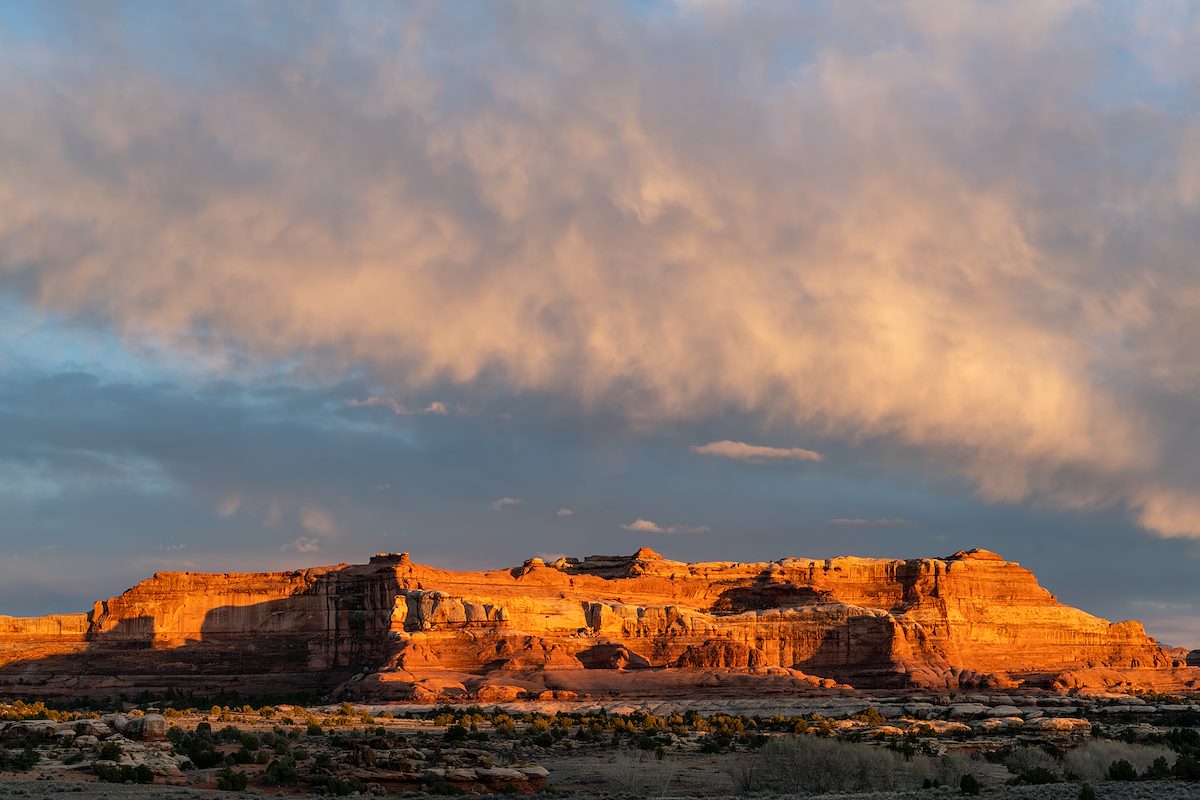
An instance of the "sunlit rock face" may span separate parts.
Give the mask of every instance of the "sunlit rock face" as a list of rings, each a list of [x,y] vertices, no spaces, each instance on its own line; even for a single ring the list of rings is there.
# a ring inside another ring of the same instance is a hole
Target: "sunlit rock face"
[[[664,687],[787,691],[856,688],[1186,688],[1200,686],[1200,672],[1150,639],[1138,622],[1111,623],[1057,602],[1026,569],[983,550],[960,552],[943,559],[789,558],[767,563],[678,563],[644,547],[632,556],[528,561],[519,568],[481,572],[444,571],[416,564],[405,554],[380,554],[364,565],[343,565],[280,573],[238,574],[160,573],[83,614],[26,619],[0,617],[0,693],[99,695],[134,691],[238,691],[244,694],[339,693],[361,697],[426,699],[476,695],[662,692]]]

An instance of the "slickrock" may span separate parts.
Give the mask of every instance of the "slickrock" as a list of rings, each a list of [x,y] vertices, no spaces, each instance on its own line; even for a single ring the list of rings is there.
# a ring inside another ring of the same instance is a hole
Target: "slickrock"
[[[341,565],[277,573],[160,573],[83,614],[33,618],[0,617],[0,693],[94,697],[144,691],[240,692],[244,695],[335,691],[347,697],[433,701],[458,698],[503,701],[540,697],[676,695],[827,692],[847,688],[929,688],[941,692],[1026,688],[1107,690],[1200,688],[1200,670],[1147,636],[1139,622],[1111,623],[1060,603],[1026,569],[985,550],[961,551],[943,559],[787,558],[772,562],[678,562],[644,548],[631,555],[531,560],[513,569],[472,572],[447,571],[417,564],[406,554],[380,554],[364,565]]]

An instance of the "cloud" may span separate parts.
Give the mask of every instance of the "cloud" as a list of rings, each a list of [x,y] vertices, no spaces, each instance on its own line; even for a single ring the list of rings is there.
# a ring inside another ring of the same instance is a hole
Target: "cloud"
[[[320,378],[366,373],[399,397],[451,387],[549,398],[574,414],[617,417],[638,430],[740,415],[770,430],[884,452],[887,463],[960,482],[986,501],[1096,510],[1119,505],[1144,528],[1168,536],[1200,536],[1200,379],[1195,254],[1200,247],[1200,104],[1192,103],[1199,33],[1182,6],[1065,2],[961,3],[952,15],[925,3],[729,5],[716,12],[686,3],[651,12],[636,4],[584,4],[545,14],[503,5],[487,26],[447,5],[412,11],[371,5],[267,8],[263,24],[187,25],[184,17],[160,16],[158,30],[62,40],[90,11],[40,11],[64,16],[0,47],[0,289],[53,314],[100,321],[133,341],[156,341],[220,370],[297,364]],[[387,394],[357,402],[412,413]],[[25,481],[18,490],[39,496],[55,487]]]
[[[217,509],[218,516],[225,518],[233,516],[240,509],[242,502],[242,498],[238,495],[230,495],[221,501]]]
[[[556,511],[556,516],[561,518],[566,517],[572,516],[574,513],[570,508],[561,507]]]
[[[721,440],[699,446],[691,445],[691,451],[698,454],[715,456],[745,461],[752,463],[764,463],[785,460],[800,460],[821,461],[824,457],[818,452],[798,447],[784,448],[762,445],[755,445],[729,440]]]
[[[836,518],[828,521],[828,525],[838,527],[879,528],[902,527],[912,526],[917,524],[911,521],[899,518],[886,518],[874,519],[852,518]]]
[[[641,533],[670,534],[680,533],[687,534],[698,534],[711,532],[710,527],[694,527],[674,525],[670,526],[662,526],[650,520],[639,518],[632,522],[620,525],[621,528],[628,531]]]
[[[282,546],[281,550],[291,549],[301,553],[308,553],[319,552],[321,545],[319,539],[301,536]]]
[[[352,399],[347,403],[353,407],[381,407],[388,408],[394,414],[398,416],[429,415],[446,415],[450,412],[445,402],[435,401],[423,408],[413,409],[391,397],[377,396],[373,395],[363,399]]]
[[[498,499],[491,504],[491,509],[499,511],[506,507],[520,505],[524,503],[524,500],[519,498],[503,497]]]
[[[333,518],[325,509],[315,505],[306,505],[299,510],[299,520],[302,527],[311,534],[320,537],[330,537],[336,535],[338,531]]]

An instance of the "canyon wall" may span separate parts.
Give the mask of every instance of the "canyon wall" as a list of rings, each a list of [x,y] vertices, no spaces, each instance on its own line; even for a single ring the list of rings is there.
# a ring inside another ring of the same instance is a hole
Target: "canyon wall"
[[[527,561],[519,568],[479,572],[444,571],[416,564],[405,554],[382,554],[365,563],[277,573],[237,574],[160,573],[83,614],[23,619],[0,616],[0,693],[56,695],[179,692],[284,695],[303,692],[386,698],[561,692],[617,694],[660,691],[667,685],[782,691],[856,688],[1200,688],[1200,671],[1153,641],[1136,622],[1111,623],[1059,603],[1026,569],[986,551],[963,551],[943,559],[788,558],[768,563],[679,563],[644,548],[631,556]]]

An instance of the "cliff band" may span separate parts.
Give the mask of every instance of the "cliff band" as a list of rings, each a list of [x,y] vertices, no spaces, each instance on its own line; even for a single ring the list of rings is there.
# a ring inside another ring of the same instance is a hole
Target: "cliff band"
[[[1200,669],[1157,643],[1135,622],[1111,623],[1060,603],[1025,568],[984,550],[961,551],[943,559],[787,558],[769,563],[678,563],[643,547],[632,556],[528,561],[519,568],[478,572],[445,571],[413,563],[407,554],[380,554],[364,565],[340,565],[287,572],[238,574],[158,573],[119,596],[96,603],[89,613],[31,618],[0,617],[0,694],[87,696],[169,691],[274,695],[307,692],[371,699],[507,698],[548,692],[553,695],[662,693],[665,688],[790,691],[903,688],[1200,689]]]

